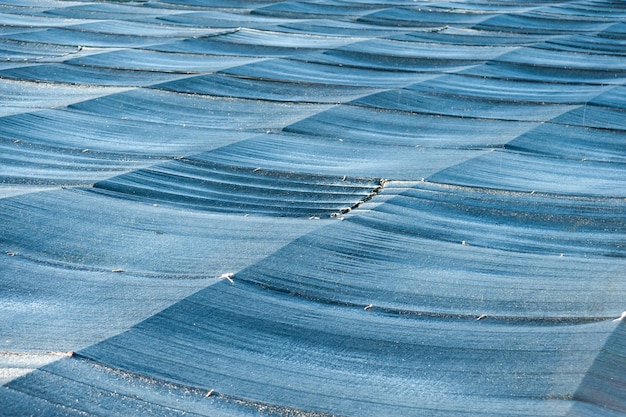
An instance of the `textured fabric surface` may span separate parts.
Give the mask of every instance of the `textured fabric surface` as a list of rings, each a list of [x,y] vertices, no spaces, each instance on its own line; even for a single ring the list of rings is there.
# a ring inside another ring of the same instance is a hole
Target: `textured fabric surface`
[[[0,4],[0,393],[0,416],[97,416],[622,416],[626,414],[626,324],[619,318],[626,307],[626,3],[606,0],[540,1],[268,0],[8,1]]]

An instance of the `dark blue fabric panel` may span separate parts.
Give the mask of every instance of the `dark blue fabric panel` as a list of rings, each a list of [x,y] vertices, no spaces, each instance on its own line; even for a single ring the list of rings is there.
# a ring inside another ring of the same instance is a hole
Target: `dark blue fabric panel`
[[[164,77],[166,73],[195,74],[216,71],[257,61],[255,58],[221,57],[212,57],[209,61],[204,54],[167,53],[150,50],[136,50],[123,49],[88,55],[66,61],[75,65],[97,68],[106,68],[120,70],[128,70],[150,72],[156,72],[160,77]],[[127,75],[127,71],[121,71],[119,78],[124,79]]]
[[[63,64],[43,64],[34,66],[16,67],[0,71],[0,77],[15,80],[24,80],[42,82],[54,82],[58,83],[122,87],[133,87],[146,86],[179,78],[180,76],[169,73],[129,71],[125,70],[105,68],[93,68],[75,67],[71,65]]]
[[[364,142],[379,145],[423,147],[429,149],[437,148],[454,149],[468,149],[501,147],[507,142],[536,126],[537,122],[521,120],[498,120],[482,118],[467,118],[451,115],[415,113],[410,111],[400,111],[371,106],[339,106],[316,114],[285,127],[284,131],[323,138],[344,139],[353,142]],[[388,93],[379,95],[388,97],[401,95],[396,89]],[[370,96],[359,99],[359,103],[372,101]],[[381,100],[375,104],[382,107],[386,103]],[[397,101],[394,105],[399,108]]]
[[[313,83],[321,89],[325,87],[341,86],[359,88],[396,88],[437,76],[430,74],[420,74],[412,71],[402,72],[391,72],[384,69],[366,68],[352,68],[348,71],[338,71],[337,66],[331,63],[318,62],[308,62],[304,66],[300,61],[289,59],[282,59],[278,58],[259,61],[251,64],[232,67],[223,70],[219,72],[244,78],[252,78],[293,83]],[[315,54],[315,58],[320,57]]]
[[[258,100],[289,102],[336,104],[349,101],[354,98],[369,94],[376,90],[372,88],[362,87],[329,85],[325,83],[286,83],[282,81],[271,81],[258,79],[228,76],[223,74],[213,74],[191,77],[156,85],[155,88],[182,93],[207,95],[219,97],[233,97]]]
[[[440,170],[454,161],[461,162],[488,151],[487,149],[445,147],[447,144],[438,144],[442,147],[429,147],[411,144],[411,139],[415,143],[424,143],[420,138],[405,138],[405,142],[399,140],[387,141],[383,138],[357,137],[352,135],[336,138],[320,136],[312,140],[310,136],[298,135],[270,135],[266,134],[225,146],[210,153],[211,160],[219,164],[238,165],[253,170],[261,166],[286,171],[312,172],[335,176],[345,181],[350,181],[370,175],[380,179],[391,180],[401,178],[407,180],[419,180]],[[342,134],[338,131],[332,134]]]
[[[94,184],[94,190],[122,198],[141,201],[172,204],[194,209],[221,212],[297,217],[328,216],[350,209],[371,196],[381,187],[381,179],[313,175],[301,173],[289,175],[269,169],[224,165],[205,159],[203,154],[116,177]]]

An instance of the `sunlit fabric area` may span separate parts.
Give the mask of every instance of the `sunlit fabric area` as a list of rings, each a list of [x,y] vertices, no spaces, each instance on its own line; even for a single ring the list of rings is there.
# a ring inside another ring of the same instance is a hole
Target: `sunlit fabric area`
[[[0,5],[0,416],[154,416],[295,417],[626,416],[626,296],[626,2],[617,0],[322,0],[97,0],[3,0]]]

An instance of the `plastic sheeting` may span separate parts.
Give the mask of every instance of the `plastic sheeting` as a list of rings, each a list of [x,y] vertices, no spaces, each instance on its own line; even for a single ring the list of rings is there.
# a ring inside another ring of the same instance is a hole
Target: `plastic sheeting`
[[[445,416],[626,416],[626,327],[620,316],[626,307],[626,9],[622,2],[605,0],[497,2],[471,1],[213,1],[95,2],[47,0],[29,3],[5,2],[0,8],[0,219],[0,415]]]

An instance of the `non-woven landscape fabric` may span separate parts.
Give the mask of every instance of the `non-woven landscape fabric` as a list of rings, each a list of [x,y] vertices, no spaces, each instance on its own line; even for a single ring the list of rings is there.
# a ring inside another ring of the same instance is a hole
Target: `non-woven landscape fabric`
[[[605,0],[547,1],[310,0],[294,1],[244,0],[3,0],[0,11],[0,416],[154,416],[295,417],[626,416],[626,260],[626,2]]]

